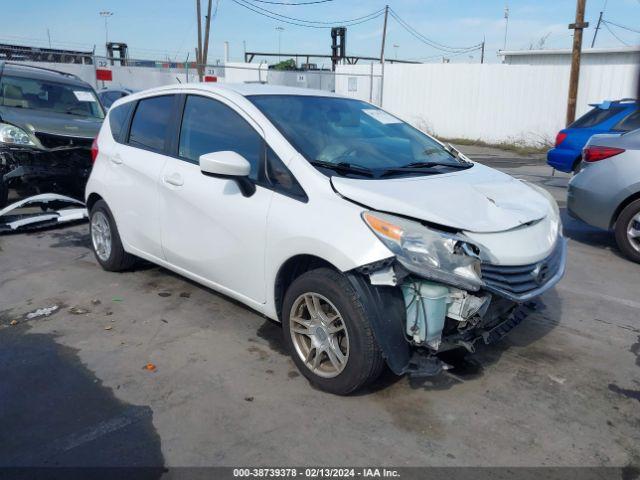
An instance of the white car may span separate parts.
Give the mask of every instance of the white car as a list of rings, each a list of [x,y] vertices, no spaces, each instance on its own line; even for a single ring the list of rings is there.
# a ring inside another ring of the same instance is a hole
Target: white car
[[[142,91],[115,102],[91,150],[95,161],[86,190],[92,242],[97,260],[106,271],[130,270],[139,256],[235,299],[270,318],[282,322],[285,341],[300,372],[321,389],[338,394],[347,394],[374,380],[386,363],[395,374],[432,375],[447,367],[436,354],[460,346],[472,352],[477,341],[492,343],[522,321],[527,312],[523,304],[558,283],[564,272],[566,248],[556,203],[545,190],[476,163],[372,104],[320,91],[250,84],[232,85],[187,84]]]

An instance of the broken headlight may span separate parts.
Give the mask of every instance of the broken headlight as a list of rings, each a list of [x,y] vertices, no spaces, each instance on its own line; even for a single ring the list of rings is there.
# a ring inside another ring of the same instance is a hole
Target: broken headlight
[[[407,270],[422,277],[469,290],[477,291],[482,286],[479,252],[478,247],[455,235],[427,228],[418,222],[387,214],[369,211],[362,214],[364,220],[380,240],[395,254],[397,259]]]
[[[32,140],[29,134],[20,128],[13,125],[4,123],[0,123],[0,143],[4,143],[8,144],[28,146],[35,146],[35,144]]]

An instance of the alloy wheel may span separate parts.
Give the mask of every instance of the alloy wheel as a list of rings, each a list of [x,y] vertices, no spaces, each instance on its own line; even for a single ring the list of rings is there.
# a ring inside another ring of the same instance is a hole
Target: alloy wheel
[[[111,231],[109,222],[105,214],[101,211],[96,211],[91,218],[91,237],[94,250],[99,259],[105,262],[108,261],[111,254],[112,244]]]
[[[631,218],[627,227],[627,236],[629,243],[636,251],[640,252],[640,212]]]
[[[349,356],[349,336],[341,314],[333,304],[325,297],[317,293],[309,292],[301,295],[295,300],[291,310],[289,325],[290,334],[297,354],[309,370],[320,377],[331,378],[338,376],[346,367]]]

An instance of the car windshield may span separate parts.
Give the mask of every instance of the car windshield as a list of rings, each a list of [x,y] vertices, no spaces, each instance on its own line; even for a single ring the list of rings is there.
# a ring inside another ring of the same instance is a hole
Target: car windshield
[[[473,164],[460,159],[455,150],[450,151],[428,136],[390,114],[363,101],[343,98],[297,95],[254,95],[247,98],[259,108],[303,156],[317,167],[331,170],[332,174],[360,176],[374,178],[399,175],[433,174],[460,168],[467,168]]]
[[[58,113],[103,119],[104,113],[96,96],[92,89],[80,86],[46,81],[29,78],[8,76],[3,75],[0,79],[0,106],[49,111]]]

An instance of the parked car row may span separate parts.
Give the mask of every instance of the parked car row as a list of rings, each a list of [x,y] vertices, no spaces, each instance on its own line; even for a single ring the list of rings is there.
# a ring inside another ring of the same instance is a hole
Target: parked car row
[[[591,105],[593,108],[557,135],[555,147],[548,152],[548,164],[558,170],[575,173],[568,187],[568,208],[569,214],[595,227],[613,231],[620,251],[631,260],[640,263],[640,105],[636,99],[624,99]]]
[[[313,90],[250,84],[231,86],[203,84],[172,86],[138,92],[127,90],[101,92],[105,102],[113,102],[106,114],[96,91],[73,75],[39,68],[1,63],[0,68],[0,205],[6,202],[9,189],[47,190],[35,203],[44,207],[66,201],[68,210],[42,216],[49,223],[77,216],[77,205],[56,195],[63,192],[84,199],[89,212],[92,247],[99,264],[107,271],[132,269],[138,258],[146,259],[238,300],[266,316],[282,322],[284,339],[300,372],[322,390],[345,395],[375,380],[386,363],[395,374],[435,375],[447,367],[438,354],[458,347],[473,352],[477,344],[496,342],[527,317],[528,303],[561,280],[566,264],[566,244],[557,203],[546,190],[469,160],[461,153],[367,102]],[[638,120],[637,103],[625,100],[600,104],[562,133],[549,161],[564,165],[588,133],[616,130],[610,134],[593,136],[569,169],[578,172],[570,182],[568,203],[571,214],[597,226],[614,229],[621,250],[633,260],[640,261],[640,183],[638,175],[639,130],[632,131]],[[24,220],[15,216],[11,228]]]
[[[554,148],[549,151],[547,155],[548,164],[557,170],[565,172],[578,172],[582,161],[582,150],[590,138],[595,134],[614,133],[625,133],[640,128],[640,108],[638,102],[634,99],[624,99],[615,101],[609,101],[591,105],[593,108],[557,134]]]

